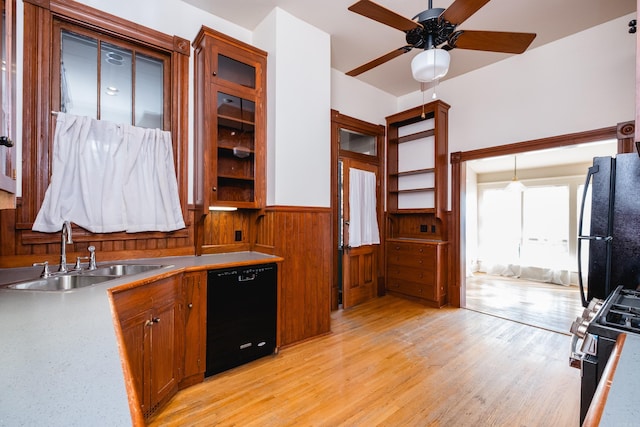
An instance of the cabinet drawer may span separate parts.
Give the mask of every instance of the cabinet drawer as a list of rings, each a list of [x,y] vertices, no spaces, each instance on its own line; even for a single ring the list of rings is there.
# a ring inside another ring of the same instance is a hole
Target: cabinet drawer
[[[432,245],[426,244],[415,243],[405,242],[389,242],[387,248],[389,255],[396,254],[402,256],[411,254],[416,255],[424,255],[428,257],[434,257],[436,253],[436,247]]]
[[[407,254],[391,253],[387,258],[387,260],[389,267],[393,266],[402,266],[418,268],[430,273],[433,274],[436,269],[436,260],[435,256]]]
[[[387,271],[388,279],[391,280],[397,279],[399,280],[413,282],[424,285],[435,285],[435,278],[436,280],[435,270],[428,271],[424,269],[413,268],[397,265],[389,265]]]
[[[120,292],[114,293],[113,298],[118,315],[121,320],[137,313],[175,301],[177,293],[176,278],[172,277],[143,285]]]
[[[406,281],[390,277],[387,283],[387,290],[398,292],[408,295],[424,299],[435,300],[435,286]]]

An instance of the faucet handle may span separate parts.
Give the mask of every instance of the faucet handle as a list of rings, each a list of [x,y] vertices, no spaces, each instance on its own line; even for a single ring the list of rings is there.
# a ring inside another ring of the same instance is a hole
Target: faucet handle
[[[95,251],[96,248],[93,245],[88,247],[88,250],[90,254],[89,259],[89,265],[88,270],[93,270],[97,269]]]
[[[52,275],[49,269],[48,262],[49,261],[43,261],[45,262],[37,263],[33,263],[33,266],[44,266],[41,276],[43,278],[47,278],[51,276]]]
[[[82,271],[81,260],[88,260],[91,258],[87,256],[82,257],[78,256],[75,264],[74,269],[76,271]]]

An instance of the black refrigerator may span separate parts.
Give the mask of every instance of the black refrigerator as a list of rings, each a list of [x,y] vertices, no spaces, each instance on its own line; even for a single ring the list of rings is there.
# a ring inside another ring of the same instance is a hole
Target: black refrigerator
[[[626,288],[636,289],[640,283],[640,156],[636,153],[620,154],[615,157],[595,157],[587,175],[583,194],[579,221],[578,252],[578,269],[582,303],[585,307],[592,298],[605,299],[617,286],[622,285]],[[591,187],[591,204],[590,227],[586,230],[587,226],[584,221],[585,200]],[[582,252],[588,244],[588,271],[584,272],[582,265]],[[585,290],[584,276],[587,276],[586,295]]]

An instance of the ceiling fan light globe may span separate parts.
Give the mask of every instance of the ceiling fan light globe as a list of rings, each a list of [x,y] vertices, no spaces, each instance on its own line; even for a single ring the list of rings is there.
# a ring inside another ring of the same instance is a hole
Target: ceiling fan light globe
[[[413,78],[420,82],[430,82],[443,77],[447,74],[450,62],[450,55],[448,51],[440,49],[435,48],[431,49],[425,50],[414,57],[411,62],[411,66]]]

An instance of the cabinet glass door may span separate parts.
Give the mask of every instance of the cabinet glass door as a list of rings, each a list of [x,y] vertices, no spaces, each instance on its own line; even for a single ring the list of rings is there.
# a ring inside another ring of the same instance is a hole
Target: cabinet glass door
[[[254,101],[223,92],[217,92],[217,152],[218,150],[216,197],[217,201],[244,202],[252,203],[255,199],[255,112],[256,106]]]
[[[218,54],[218,68],[217,77],[221,79],[241,85],[248,88],[256,89],[256,69],[252,66],[221,54]]]

